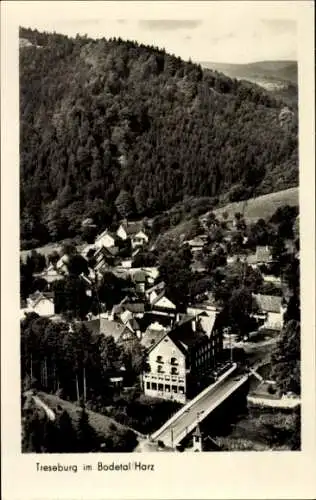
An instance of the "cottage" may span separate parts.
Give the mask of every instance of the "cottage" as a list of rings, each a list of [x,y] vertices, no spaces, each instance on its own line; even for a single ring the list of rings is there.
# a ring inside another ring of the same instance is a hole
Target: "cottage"
[[[275,330],[280,330],[283,325],[283,317],[285,309],[282,298],[278,296],[267,295],[259,294],[255,295],[254,293],[253,297],[258,310],[258,312],[253,316],[264,321],[262,327],[265,328]]]
[[[94,334],[100,333],[100,334],[108,337],[112,336],[117,344],[127,349],[134,343],[138,341],[136,334],[125,324],[121,322],[117,321],[113,321],[109,319],[104,315],[100,314],[100,318],[84,322],[85,326]]]
[[[162,281],[154,285],[146,290],[145,295],[148,301],[150,302],[150,297],[152,297],[154,298],[160,293],[164,290],[166,285],[164,281]]]
[[[132,274],[132,279],[135,284],[135,288],[137,292],[144,293],[146,288],[147,282],[147,274],[142,270],[138,270]]]
[[[256,252],[255,254],[251,254],[247,256],[246,261],[248,264],[254,268],[257,268],[263,265],[267,266],[273,262],[273,260],[271,252],[271,248],[268,246],[257,246],[256,248]]]
[[[96,251],[94,255],[95,264],[94,265],[94,270],[97,272],[101,273],[107,270],[112,267],[115,263],[115,256],[117,252],[117,248],[115,246],[113,247],[108,248],[104,246],[100,246]]]
[[[119,227],[116,233],[118,237],[124,240],[131,239],[131,244],[133,249],[138,248],[148,243],[149,239],[145,229],[144,229],[142,221],[129,222],[124,221]]]
[[[69,256],[66,254],[65,254],[57,261],[56,265],[56,269],[58,273],[62,275],[66,275],[68,274],[68,270]]]
[[[33,294],[27,299],[27,312],[33,312],[41,316],[48,317],[54,315],[55,311],[54,294],[50,292],[40,292],[38,291]]]
[[[50,284],[58,280],[62,280],[64,276],[62,272],[59,272],[53,264],[50,264],[48,268],[44,271],[42,273],[34,274],[34,277],[42,278],[45,279],[48,284]]]
[[[158,294],[156,291],[153,291],[150,296],[150,301],[151,309],[157,313],[163,314],[167,314],[167,315],[176,313],[176,306],[166,295],[166,293],[164,289],[163,291]]]
[[[150,396],[173,400],[183,403],[201,389],[201,380],[207,380],[206,376],[213,371],[219,358],[217,350],[212,339],[204,333],[196,319],[185,315],[171,330],[167,330],[165,334],[149,348],[147,360],[148,362],[148,370],[143,375],[143,383],[144,393]]]
[[[202,250],[206,242],[206,238],[202,236],[198,236],[188,241],[186,241],[182,244],[187,244],[193,254],[197,252]]]
[[[107,229],[101,233],[96,239],[94,244],[96,248],[102,248],[100,247],[110,248],[114,247],[117,239],[115,233],[112,233]]]

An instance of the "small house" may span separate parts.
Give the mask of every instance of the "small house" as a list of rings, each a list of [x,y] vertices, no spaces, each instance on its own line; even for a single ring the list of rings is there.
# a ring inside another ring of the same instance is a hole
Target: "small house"
[[[271,252],[271,248],[268,246],[257,246],[256,248],[256,252],[253,254],[248,255],[246,260],[248,264],[254,268],[259,268],[264,265],[267,266],[272,263],[273,263],[273,260]]]
[[[258,294],[254,294],[253,296],[255,303],[257,307],[257,313],[253,316],[258,319],[263,321],[262,329],[263,328],[274,330],[280,330],[283,325],[283,317],[285,310],[282,297],[269,295]]]
[[[110,232],[107,228],[105,231],[104,231],[99,235],[97,237],[95,241],[94,245],[96,248],[100,248],[104,247],[107,248],[111,248],[115,246],[116,245],[116,241],[117,239],[115,233]]]
[[[40,292],[38,291],[28,297],[27,302],[27,308],[28,312],[34,312],[40,316],[48,317],[55,315],[54,293],[50,292]]]
[[[117,236],[123,240],[130,238],[132,247],[133,249],[141,247],[149,242],[149,238],[144,228],[142,221],[132,221],[134,222],[123,221],[116,232]]]

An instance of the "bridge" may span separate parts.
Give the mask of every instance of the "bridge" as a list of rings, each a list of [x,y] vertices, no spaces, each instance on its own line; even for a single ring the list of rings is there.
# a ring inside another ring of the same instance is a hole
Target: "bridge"
[[[213,384],[209,386],[200,393],[192,400],[183,407],[176,413],[159,429],[151,435],[151,440],[163,442],[165,446],[175,448],[197,425],[209,415],[229,397],[243,385],[262,363],[255,365],[248,374],[236,374],[237,364],[233,364],[233,366]]]

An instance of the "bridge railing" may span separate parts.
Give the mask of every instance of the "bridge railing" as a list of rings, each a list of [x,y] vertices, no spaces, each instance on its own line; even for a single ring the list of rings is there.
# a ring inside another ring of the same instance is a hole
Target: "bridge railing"
[[[150,437],[154,440],[158,439],[160,434],[166,430],[170,425],[185,413],[201,398],[211,390],[218,386],[222,382],[232,373],[236,370],[238,364],[233,363],[232,367],[228,370],[221,376],[220,376],[216,382],[208,386],[193,399],[172,416],[172,417],[163,424],[161,428],[154,432]]]
[[[204,410],[199,419],[199,422],[203,420],[217,407],[231,395],[237,389],[244,384],[248,377],[248,375],[246,375],[239,380],[238,380],[234,386],[226,393],[221,397],[212,405],[208,409]],[[198,422],[197,418],[193,418],[195,419],[188,425],[177,435],[173,435],[173,441],[175,447],[178,444],[196,427]]]

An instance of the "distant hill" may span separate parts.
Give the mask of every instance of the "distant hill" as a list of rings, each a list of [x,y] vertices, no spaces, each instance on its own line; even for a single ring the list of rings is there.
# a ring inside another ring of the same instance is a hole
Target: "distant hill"
[[[31,241],[34,247],[81,234],[81,221],[90,216],[99,229],[123,217],[149,217],[168,209],[188,196],[216,198],[231,191],[233,201],[295,186],[298,182],[297,111],[286,110],[286,102],[257,85],[237,80],[168,54],[164,50],[120,39],[96,40],[78,36],[74,38],[21,28],[20,67],[20,185],[21,241]]]
[[[296,61],[264,61],[258,62],[244,64],[214,63],[210,62],[201,62],[202,67],[208,68],[217,71],[219,71],[226,74],[232,78],[245,79],[249,81],[253,81],[258,84],[261,82],[273,82],[281,84],[281,83],[285,84],[288,83],[297,84],[298,78],[298,66]]]
[[[231,78],[235,78],[239,80],[246,80],[252,83],[260,86],[271,93],[276,98],[284,101],[293,108],[297,108],[298,102],[298,66],[296,61],[263,61],[246,64],[238,64],[220,63],[204,62],[200,64],[205,68],[223,73]]]

